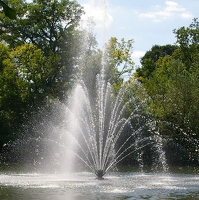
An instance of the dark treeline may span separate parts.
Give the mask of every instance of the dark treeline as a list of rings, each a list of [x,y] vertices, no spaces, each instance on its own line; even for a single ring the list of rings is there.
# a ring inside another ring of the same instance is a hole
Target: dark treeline
[[[7,5],[12,5],[17,14],[16,19],[9,19],[4,13],[0,13],[0,150],[9,142],[16,140],[22,132],[22,128],[26,122],[30,123],[31,116],[42,108],[47,108],[55,99],[64,103],[77,77],[77,72],[86,78],[85,83],[90,90],[92,96],[94,93],[96,75],[100,72],[100,65],[103,52],[97,47],[97,43],[93,33],[83,30],[79,26],[81,16],[84,12],[83,8],[76,1],[60,0],[62,1],[40,0],[35,0],[31,3],[21,0],[9,0]],[[167,45],[163,46],[155,45],[145,55],[141,60],[141,65],[127,83],[129,89],[126,98],[128,98],[136,95],[137,102],[147,102],[148,109],[144,108],[140,110],[144,116],[148,116],[156,122],[156,128],[162,136],[164,140],[164,148],[166,151],[166,156],[169,163],[175,165],[199,165],[199,159],[199,56],[199,23],[197,19],[194,19],[190,26],[174,30],[177,40],[175,45]],[[131,55],[133,41],[117,40],[119,39],[112,37],[106,45],[106,78],[112,84],[115,94],[119,90],[124,82],[122,75],[126,73],[131,73],[134,66]],[[134,160],[128,159],[124,160],[124,164],[132,164]],[[129,105],[127,112],[130,113],[134,109],[133,105]],[[143,155],[147,163],[151,162],[146,154]],[[92,30],[92,21],[89,26]],[[37,113],[37,119],[39,124],[39,118]],[[25,130],[23,134],[28,134]]]

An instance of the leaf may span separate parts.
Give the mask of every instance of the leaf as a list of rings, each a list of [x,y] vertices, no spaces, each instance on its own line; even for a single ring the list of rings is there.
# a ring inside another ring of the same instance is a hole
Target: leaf
[[[16,19],[16,11],[15,10],[11,8],[2,1],[0,1],[0,4],[3,8],[3,12],[4,10],[5,15],[11,19]]]

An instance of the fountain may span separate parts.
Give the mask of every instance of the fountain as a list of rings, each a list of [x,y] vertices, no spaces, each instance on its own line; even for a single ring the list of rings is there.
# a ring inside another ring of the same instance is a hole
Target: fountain
[[[89,92],[83,81],[77,84],[70,99],[69,107],[67,107],[68,124],[67,125],[67,134],[69,134],[73,142],[72,152],[76,154],[77,157],[95,173],[98,179],[102,179],[105,174],[113,168],[121,161],[134,152],[142,150],[145,147],[149,145],[153,145],[153,149],[157,143],[160,150],[160,137],[153,129],[155,128],[153,122],[149,119],[139,114],[141,108],[142,110],[143,108],[142,104],[136,105],[136,98],[134,97],[125,102],[124,103],[125,93],[128,88],[127,86],[121,89],[114,98],[113,95],[111,84],[105,81],[103,73],[98,75],[97,74],[96,93],[96,97],[91,99],[89,96]],[[166,164],[162,149],[158,154],[162,156],[161,161],[165,169]],[[135,105],[134,111],[129,114],[125,113],[130,105]],[[121,144],[121,138],[124,138]],[[126,132],[130,132],[130,134],[126,134]],[[134,124],[132,126],[132,120]],[[72,121],[72,127],[70,126]],[[147,132],[147,135],[143,135]]]

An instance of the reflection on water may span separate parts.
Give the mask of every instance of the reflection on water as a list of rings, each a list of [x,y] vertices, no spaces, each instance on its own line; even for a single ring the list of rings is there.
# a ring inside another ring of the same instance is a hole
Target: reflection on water
[[[183,174],[171,174],[145,173],[111,173],[106,176],[105,180],[98,180],[93,177],[92,173],[82,173],[58,175],[36,174],[0,174],[0,200],[26,200],[24,199],[32,200],[74,200],[107,199],[130,199],[128,200],[137,199],[199,199],[199,175]]]

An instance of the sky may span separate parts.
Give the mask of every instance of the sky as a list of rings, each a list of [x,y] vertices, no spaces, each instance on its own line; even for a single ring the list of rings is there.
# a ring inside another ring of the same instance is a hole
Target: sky
[[[96,23],[93,31],[98,41],[99,46],[108,41],[111,37],[115,37],[119,39],[119,42],[123,37],[126,41],[132,39],[134,40],[132,57],[137,68],[140,64],[140,59],[145,53],[147,51],[151,49],[153,45],[158,45],[175,44],[176,40],[173,30],[178,29],[183,26],[188,27],[192,23],[193,19],[199,17],[199,0],[77,0],[77,2],[83,6],[86,13],[82,18],[82,24],[86,24],[86,23],[90,17]]]

